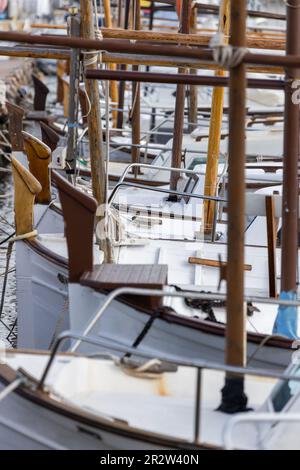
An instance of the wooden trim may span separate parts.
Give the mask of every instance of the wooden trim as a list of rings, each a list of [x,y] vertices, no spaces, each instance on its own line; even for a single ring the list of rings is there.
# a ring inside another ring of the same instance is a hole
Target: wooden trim
[[[40,80],[38,76],[34,74],[32,74],[35,95],[34,93],[34,110],[37,111],[45,111],[46,107],[46,103],[48,94],[49,94],[49,89],[45,84],[44,82]]]
[[[12,151],[23,151],[23,138],[22,134],[23,126],[23,119],[25,115],[24,109],[12,103],[7,101],[6,105],[8,112],[9,118],[9,122],[8,124],[10,141],[12,146]]]
[[[221,267],[223,268],[227,268],[227,262],[222,262],[217,260],[205,259],[193,257],[189,257],[188,261],[190,265],[191,264],[199,265],[203,266],[219,268]],[[247,271],[252,271],[252,265],[246,264],[244,264],[244,270]]]
[[[66,179],[61,176],[57,172],[53,171],[52,176],[58,188],[60,200],[62,206],[65,223],[65,230],[68,248],[69,258],[69,278],[70,282],[79,282],[81,277],[84,272],[93,270],[93,244],[95,215],[97,207],[97,203],[95,199],[72,186]]]

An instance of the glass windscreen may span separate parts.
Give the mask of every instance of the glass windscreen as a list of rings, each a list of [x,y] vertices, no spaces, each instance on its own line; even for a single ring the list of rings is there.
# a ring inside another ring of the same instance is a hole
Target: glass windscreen
[[[273,393],[271,397],[272,404],[275,412],[279,412],[283,410],[287,404],[300,390],[300,381],[292,380],[289,380],[282,382],[275,388]],[[300,369],[299,364],[292,369],[291,374],[296,377],[300,377]]]

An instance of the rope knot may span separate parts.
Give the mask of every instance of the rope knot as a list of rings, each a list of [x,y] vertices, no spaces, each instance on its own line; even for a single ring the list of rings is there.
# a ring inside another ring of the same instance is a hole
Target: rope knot
[[[235,47],[225,44],[225,35],[222,33],[218,33],[214,36],[213,36],[210,42],[210,47],[213,51],[213,58],[216,63],[222,68],[234,68],[241,64],[245,55],[249,52],[247,48]]]

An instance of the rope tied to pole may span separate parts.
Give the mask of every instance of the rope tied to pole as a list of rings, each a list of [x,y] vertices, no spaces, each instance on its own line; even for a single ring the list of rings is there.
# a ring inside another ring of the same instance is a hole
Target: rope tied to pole
[[[249,52],[247,48],[239,47],[234,47],[230,45],[225,44],[225,35],[222,33],[218,33],[214,35],[210,42],[210,47],[213,51],[213,58],[216,64],[218,64],[222,68],[230,69],[228,68],[234,68],[240,65],[244,58],[247,53]]]
[[[103,60],[102,55],[104,51],[100,50],[101,51],[95,50],[91,50],[93,51],[83,51],[84,59],[83,61],[84,69],[96,63],[101,64],[103,63]],[[100,40],[98,41],[103,41],[103,35],[101,29],[97,29],[95,32],[95,39]]]
[[[19,235],[18,235],[14,237],[10,240],[10,244],[12,244],[17,241],[24,240],[36,237],[38,234],[37,230],[34,230],[30,232],[25,234]]]

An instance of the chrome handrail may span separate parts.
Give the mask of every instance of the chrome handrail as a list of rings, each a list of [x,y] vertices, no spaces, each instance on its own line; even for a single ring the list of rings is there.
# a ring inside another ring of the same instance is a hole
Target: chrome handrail
[[[136,168],[146,168],[151,170],[154,169],[164,171],[179,173],[183,173],[187,174],[192,175],[198,178],[199,173],[194,171],[195,170],[190,170],[183,168],[177,168],[162,166],[148,164],[136,163],[132,163],[127,166],[119,180],[119,183],[121,183],[125,180],[126,176],[131,169]]]
[[[117,183],[113,189],[110,195],[108,203],[109,208],[112,204],[114,198],[121,187],[128,187],[147,190],[154,192],[158,192],[166,194],[197,199],[218,202],[222,202],[226,203],[227,201],[226,199],[217,197],[200,195],[191,193],[178,191],[176,190],[172,190],[160,187],[154,187],[136,183],[123,182],[121,183]]]
[[[154,353],[144,352],[133,347],[122,345],[118,343],[113,343],[109,340],[101,339],[95,336],[84,336],[70,330],[68,330],[58,335],[51,352],[50,356],[38,385],[38,389],[42,389],[54,359],[62,342],[72,339],[94,345],[124,354],[133,355],[147,360],[158,359],[162,362],[164,362],[181,367],[186,367],[197,368],[215,371],[220,371],[228,374],[235,375],[258,377],[270,379],[275,379],[283,381],[293,381],[300,382],[300,376],[296,376],[292,374],[277,372],[274,370],[265,370],[254,368],[231,366],[201,359],[197,360],[181,359],[176,359],[172,356],[165,354],[154,355]]]

